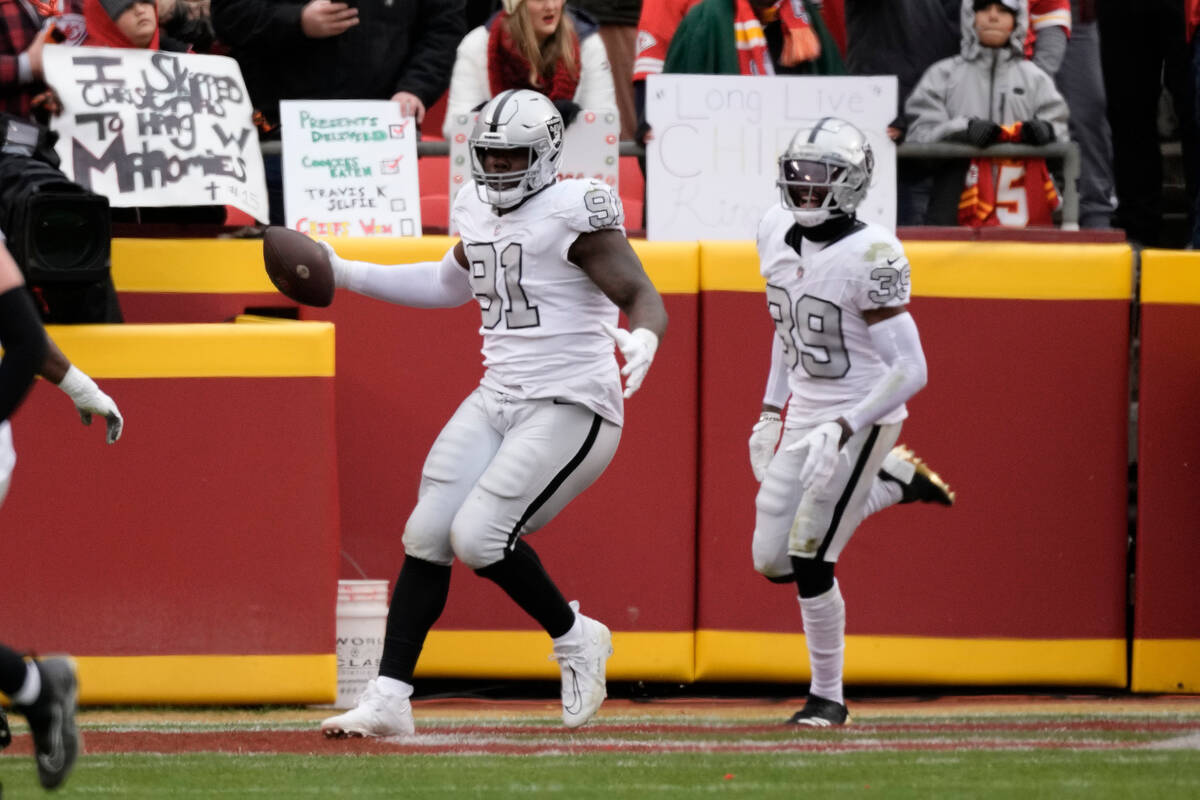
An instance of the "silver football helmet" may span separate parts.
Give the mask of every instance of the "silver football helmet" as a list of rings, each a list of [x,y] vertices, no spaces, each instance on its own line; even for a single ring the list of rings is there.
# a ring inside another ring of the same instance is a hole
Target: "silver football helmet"
[[[862,132],[850,122],[837,118],[827,117],[802,124],[779,159],[779,178],[777,182],[784,207],[792,211],[797,223],[806,227],[820,224],[836,215],[848,216],[856,210],[866,194],[872,178],[874,159],[870,145]]]
[[[480,199],[498,208],[512,207],[556,180],[562,156],[564,125],[561,115],[547,96],[531,90],[506,90],[493,98],[483,107],[469,138],[471,173]],[[487,172],[484,167],[484,153],[490,150],[525,150],[529,158],[524,169],[501,173]]]

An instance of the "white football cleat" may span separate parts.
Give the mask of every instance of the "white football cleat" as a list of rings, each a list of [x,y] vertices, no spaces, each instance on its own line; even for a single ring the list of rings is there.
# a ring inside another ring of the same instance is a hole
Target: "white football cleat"
[[[579,604],[576,600],[569,603],[581,621],[583,632],[582,642],[566,645],[555,644],[553,657],[560,665],[562,681],[563,722],[566,727],[575,728],[586,724],[597,712],[606,696],[606,661],[612,655],[611,632],[605,625],[578,612]]]
[[[321,731],[328,738],[412,736],[416,731],[409,697],[398,694],[386,693],[379,688],[376,680],[370,680],[355,708],[344,713],[324,720],[321,724]]]

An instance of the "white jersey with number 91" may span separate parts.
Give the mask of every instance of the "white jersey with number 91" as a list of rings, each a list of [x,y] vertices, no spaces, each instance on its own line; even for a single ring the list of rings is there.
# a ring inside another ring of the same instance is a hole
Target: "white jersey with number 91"
[[[619,373],[612,341],[601,327],[601,322],[618,323],[619,310],[584,272],[568,260],[568,251],[580,234],[603,230],[623,231],[624,216],[617,193],[600,181],[574,179],[555,182],[512,211],[497,216],[493,207],[479,199],[473,185],[465,186],[458,194],[450,214],[462,238],[472,288],[481,308],[484,366],[483,386],[521,399],[556,397],[583,405],[616,424],[623,424],[623,404]]]
[[[910,294],[910,269],[900,241],[885,228],[862,221],[847,235],[828,244],[803,239],[790,211],[776,205],[766,212],[758,228],[757,243],[762,274],[767,280],[767,304],[783,349],[791,395],[787,415],[788,428],[809,426],[834,419],[856,406],[888,370],[875,351],[862,311],[906,305]],[[896,423],[908,416],[903,403],[876,421],[880,424]]]

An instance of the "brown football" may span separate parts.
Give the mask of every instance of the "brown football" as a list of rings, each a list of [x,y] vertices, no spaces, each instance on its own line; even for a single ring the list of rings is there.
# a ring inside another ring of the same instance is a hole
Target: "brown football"
[[[265,231],[263,241],[263,255],[266,272],[277,289],[287,297],[305,305],[321,307],[330,306],[334,296],[334,283],[332,267],[326,253],[317,242],[303,234],[281,226],[270,226]]]

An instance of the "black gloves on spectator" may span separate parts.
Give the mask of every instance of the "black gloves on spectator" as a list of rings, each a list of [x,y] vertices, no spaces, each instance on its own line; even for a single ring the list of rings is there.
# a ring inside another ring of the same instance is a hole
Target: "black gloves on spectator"
[[[570,100],[560,99],[551,101],[562,117],[564,122],[564,126],[569,126],[576,118],[581,110],[581,106]]]
[[[1003,131],[1000,125],[990,120],[971,118],[969,122],[965,137],[967,142],[977,147],[986,147],[996,142]]]
[[[1021,131],[1021,142],[1033,145],[1043,145],[1055,141],[1055,134],[1052,125],[1044,120],[1035,119],[1022,122]]]

